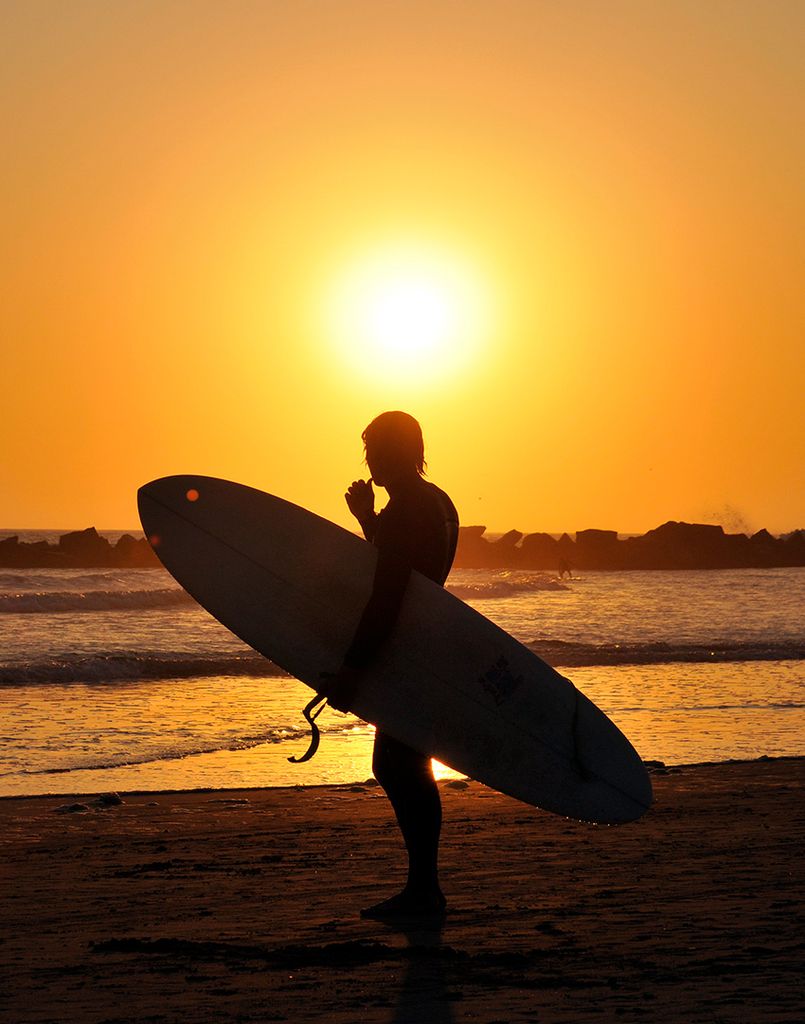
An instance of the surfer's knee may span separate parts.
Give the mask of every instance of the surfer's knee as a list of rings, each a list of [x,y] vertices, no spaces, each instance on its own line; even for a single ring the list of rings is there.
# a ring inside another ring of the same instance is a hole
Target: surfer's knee
[[[414,793],[435,786],[430,759],[388,736],[380,734],[376,736],[373,754],[372,770],[376,779],[386,792]]]
[[[375,742],[373,753],[372,768],[373,775],[379,784],[386,790],[393,788],[399,774],[392,749],[386,741],[386,737],[377,736]]]

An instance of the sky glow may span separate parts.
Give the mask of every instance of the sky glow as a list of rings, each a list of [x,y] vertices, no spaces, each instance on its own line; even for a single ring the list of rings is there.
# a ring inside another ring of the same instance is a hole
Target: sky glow
[[[344,485],[363,472],[360,432],[384,408],[404,408],[422,421],[431,478],[451,494],[465,523],[501,530],[649,529],[671,518],[782,532],[805,526],[804,288],[805,5],[797,0],[544,2],[299,2],[84,0],[72,4],[11,1],[0,5],[0,37],[5,42],[0,127],[9,155],[0,172],[3,410],[0,527],[136,527],[135,491],[145,480],[191,471],[240,481],[283,496],[347,526]]]

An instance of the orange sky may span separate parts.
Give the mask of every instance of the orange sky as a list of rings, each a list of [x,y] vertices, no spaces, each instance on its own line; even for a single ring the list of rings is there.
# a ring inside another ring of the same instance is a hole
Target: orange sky
[[[805,5],[796,0],[635,2],[304,2],[8,2],[0,7],[0,127],[4,139],[0,319],[4,397],[0,527],[135,526],[135,490],[148,479],[172,472],[205,472],[262,487],[346,524],[343,490],[362,471],[359,435],[369,418],[386,408],[405,408],[423,422],[432,479],[451,492],[464,522],[520,530],[602,528],[641,532],[671,517],[778,531],[805,526],[803,387],[805,111]],[[404,372],[381,351],[351,348],[350,323],[335,325],[331,300],[353,268],[370,266],[402,246],[425,275],[434,260],[464,280],[457,332],[437,358],[410,356]]]

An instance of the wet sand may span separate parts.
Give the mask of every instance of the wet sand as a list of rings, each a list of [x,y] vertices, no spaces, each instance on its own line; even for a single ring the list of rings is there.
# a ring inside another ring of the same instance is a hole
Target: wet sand
[[[477,784],[444,784],[443,882],[453,909],[442,930],[398,930],[358,919],[357,908],[393,891],[402,879],[403,856],[388,805],[376,786],[127,795],[121,805],[96,806],[93,798],[0,799],[2,870],[0,1020],[11,1022],[308,1022],[549,1022],[624,1021],[677,1022],[794,1022],[804,1017],[800,972],[805,953],[803,858],[805,758],[677,768],[654,776],[656,805],[641,822],[619,827],[591,826],[564,820],[500,796]],[[80,801],[88,810],[59,810]]]

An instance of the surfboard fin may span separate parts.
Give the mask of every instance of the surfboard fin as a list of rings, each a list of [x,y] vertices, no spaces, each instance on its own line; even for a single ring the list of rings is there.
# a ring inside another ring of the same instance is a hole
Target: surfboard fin
[[[317,694],[306,706],[302,712],[311,727],[311,737],[307,751],[300,757],[290,756],[286,759],[291,763],[298,764],[311,760],[318,749],[320,741],[320,731],[315,720],[326,705],[327,701],[326,695]]]

